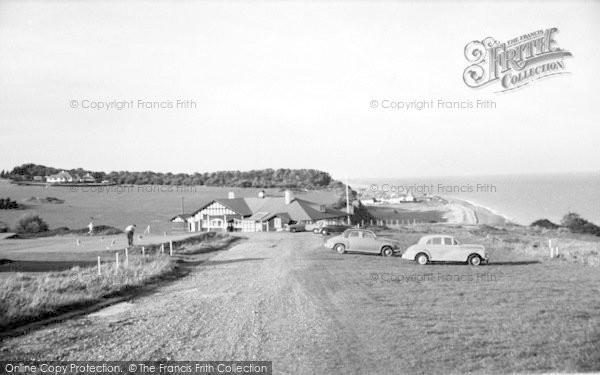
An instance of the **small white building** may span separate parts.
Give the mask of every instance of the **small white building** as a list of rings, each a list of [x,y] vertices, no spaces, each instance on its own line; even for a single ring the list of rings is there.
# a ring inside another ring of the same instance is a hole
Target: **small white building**
[[[73,178],[69,173],[65,171],[62,171],[58,173],[53,175],[47,176],[46,181],[46,182],[51,183],[69,183],[73,182]]]

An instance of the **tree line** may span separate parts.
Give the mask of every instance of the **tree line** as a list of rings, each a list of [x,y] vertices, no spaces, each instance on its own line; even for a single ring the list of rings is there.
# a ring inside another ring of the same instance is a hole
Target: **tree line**
[[[102,172],[85,170],[81,168],[71,169],[62,169],[29,163],[16,167],[9,171],[0,172],[0,178],[7,178],[17,182],[33,181],[35,176],[47,176],[58,173],[64,170],[72,175],[82,176],[89,172],[98,183],[105,181],[116,184],[155,185],[195,185],[262,188],[292,188],[315,189],[328,187],[334,182],[329,173],[313,169],[266,169],[246,171],[223,171],[187,174],[183,173],[164,173],[148,171],[138,172],[122,171]]]

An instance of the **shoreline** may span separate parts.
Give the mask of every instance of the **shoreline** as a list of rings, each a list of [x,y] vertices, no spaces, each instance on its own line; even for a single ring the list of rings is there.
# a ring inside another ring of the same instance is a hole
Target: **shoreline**
[[[505,216],[487,207],[462,199],[451,197],[434,196],[431,201],[424,201],[412,203],[386,204],[364,205],[375,217],[380,216],[381,211],[392,211],[397,213],[393,216],[417,216],[433,218],[441,219],[443,224],[462,225],[504,225],[513,224],[512,220]],[[403,212],[396,212],[399,210]]]
[[[467,200],[451,197],[445,198],[441,198],[447,201],[451,211],[446,216],[448,223],[455,224],[471,224],[494,225],[505,225],[514,223],[509,218],[504,215],[498,213],[492,209]],[[461,220],[457,220],[456,214],[463,219]]]

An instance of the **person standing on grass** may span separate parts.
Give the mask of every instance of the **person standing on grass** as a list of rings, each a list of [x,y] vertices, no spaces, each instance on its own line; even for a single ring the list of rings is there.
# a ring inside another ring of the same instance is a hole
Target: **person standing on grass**
[[[88,235],[92,235],[93,233],[94,226],[93,221],[93,219],[88,225],[88,230],[89,228]]]
[[[128,242],[128,246],[133,246],[133,241],[134,233],[136,226],[137,225],[134,224],[130,225],[125,228],[125,232],[127,237]]]

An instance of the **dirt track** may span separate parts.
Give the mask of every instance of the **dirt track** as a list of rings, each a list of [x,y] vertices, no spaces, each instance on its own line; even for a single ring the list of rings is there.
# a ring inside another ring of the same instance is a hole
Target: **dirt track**
[[[123,311],[103,316],[88,316],[48,327],[30,334],[5,341],[0,357],[73,360],[207,359],[230,360],[272,360],[276,373],[305,373],[368,369],[370,363],[378,366],[386,336],[392,337],[394,333],[376,328],[378,319],[369,319],[372,329],[357,324],[356,315],[361,313],[339,293],[344,281],[322,264],[319,258],[337,256],[323,249],[321,237],[309,233],[295,234],[273,234],[253,235],[251,239],[194,268],[193,272],[184,278],[161,288],[154,294],[137,299]]]
[[[544,286],[556,275],[579,274],[580,283],[595,285],[598,278],[593,269],[551,263],[507,262],[475,269],[462,265],[421,267],[394,257],[349,254],[339,255],[322,247],[323,239],[311,233],[249,234],[249,239],[207,261],[189,265],[191,272],[188,276],[160,287],[152,293],[106,311],[57,324],[0,343],[0,359],[117,360],[271,360],[276,374],[407,373],[460,371],[506,372],[510,369],[531,370],[544,366],[548,369],[585,369],[574,357],[582,343],[593,348],[595,340],[586,333],[595,318],[589,314],[585,321],[576,320],[581,313],[575,302],[581,298],[593,299],[594,290],[586,286],[581,296],[569,294],[571,286],[558,279],[555,289],[531,290],[531,272],[544,278]],[[522,330],[523,324],[539,321],[539,306],[565,314],[551,331],[540,331],[541,338],[552,334],[571,335],[569,339],[551,346],[549,351],[527,352],[529,333]],[[382,275],[472,274],[491,271],[496,279],[471,282],[438,281],[392,283],[381,281]],[[532,301],[529,309],[522,308],[523,301],[513,303],[506,299],[507,293],[522,293],[522,300]],[[559,289],[560,295],[574,297],[559,303],[554,293]],[[515,320],[514,311],[520,311],[524,323]]]

